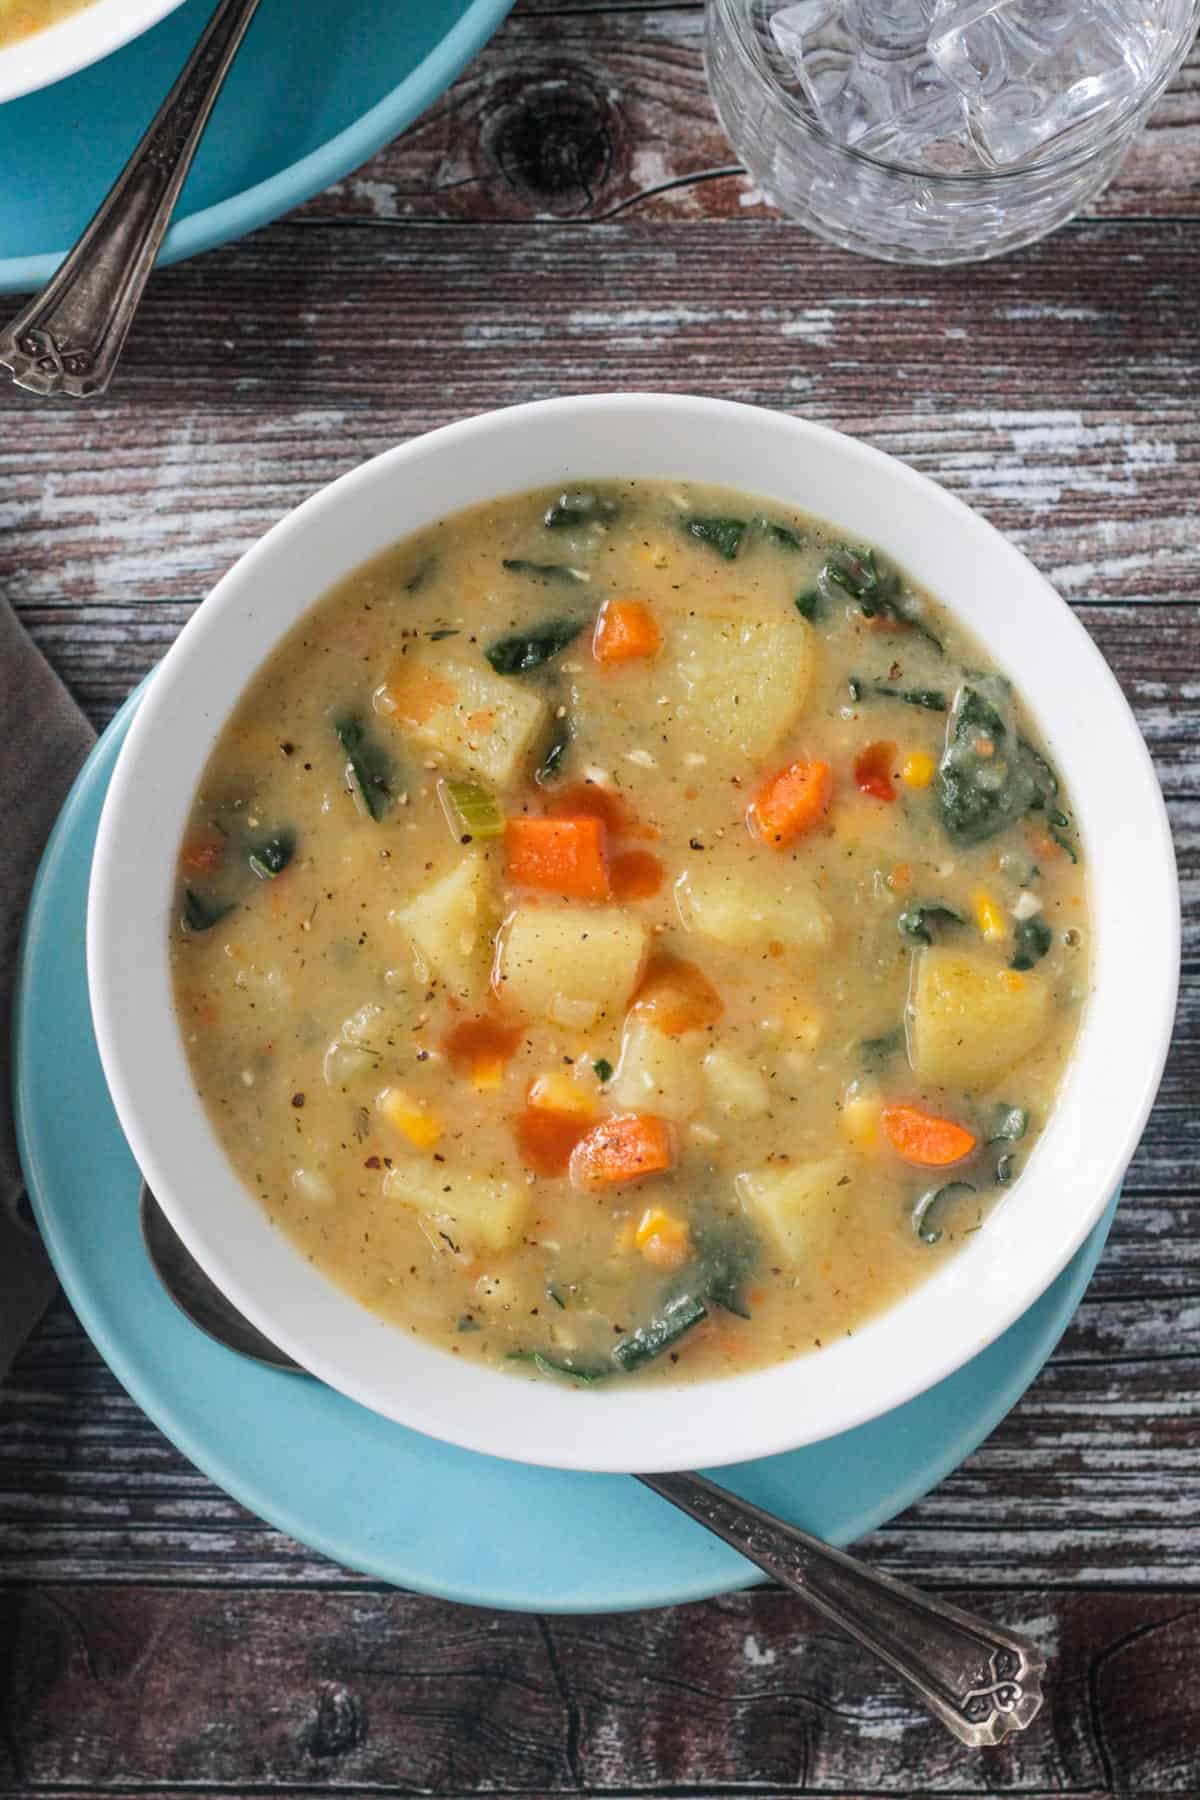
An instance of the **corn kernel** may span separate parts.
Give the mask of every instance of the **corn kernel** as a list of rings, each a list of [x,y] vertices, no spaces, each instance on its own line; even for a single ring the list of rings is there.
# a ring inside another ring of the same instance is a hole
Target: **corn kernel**
[[[563,1071],[552,1071],[534,1078],[527,1093],[527,1104],[534,1109],[584,1119],[595,1118],[597,1110],[593,1099],[579,1083]]]
[[[436,1114],[422,1102],[415,1099],[401,1088],[387,1088],[381,1094],[377,1102],[378,1108],[389,1125],[400,1132],[416,1149],[430,1149],[442,1136],[442,1124]]]
[[[847,1142],[860,1151],[869,1152],[877,1148],[879,1140],[881,1101],[875,1093],[858,1092],[851,1088],[845,1097],[840,1120],[841,1131]]]
[[[1008,936],[1006,919],[1002,910],[986,890],[979,889],[974,896],[974,906],[978,925],[985,939],[996,942]]]
[[[906,757],[901,769],[901,779],[907,785],[914,788],[924,788],[929,785],[933,777],[936,765],[933,757],[924,751],[913,751]]]
[[[644,1258],[657,1268],[670,1270],[680,1268],[687,1259],[689,1247],[689,1235],[686,1223],[659,1207],[651,1207],[644,1212],[635,1230],[634,1241]]]

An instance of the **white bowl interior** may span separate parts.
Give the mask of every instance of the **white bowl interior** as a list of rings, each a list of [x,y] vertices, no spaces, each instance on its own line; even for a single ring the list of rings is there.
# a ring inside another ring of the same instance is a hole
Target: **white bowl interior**
[[[824,428],[727,402],[629,394],[537,403],[453,425],[367,463],[316,496],[270,532],[218,585],[160,666],[126,741],[101,820],[89,903],[88,956],[97,1041],[120,1119],[134,1153],[174,1224],[219,1285],[265,1331],[323,1379],[374,1409],[435,1436],[522,1461],[607,1470],[709,1466],[769,1454],[836,1433],[891,1408],[937,1381],[998,1336],[1055,1277],[1096,1222],[1132,1154],[1158,1084],[1173,1017],[1179,946],[1178,896],[1169,830],[1150,760],[1113,676],[1077,620],[1025,558],[968,508],[896,460]],[[1022,1177],[979,1235],[924,1286],[850,1338],[811,1356],[734,1379],[687,1386],[577,1390],[475,1367],[413,1340],[362,1309],[306,1263],[240,1186],[195,1096],[170,1001],[167,936],[181,823],[209,752],[241,686],[287,628],[336,581],[386,545],[446,513],[508,491],[610,476],[663,477],[722,483],[800,506],[881,547],[966,621],[1031,704],[1069,789],[1090,863],[1094,989],[1059,1105]]]
[[[90,0],[81,8],[43,30],[0,49],[0,103],[37,90],[73,74],[121,47],[176,9],[183,0]]]

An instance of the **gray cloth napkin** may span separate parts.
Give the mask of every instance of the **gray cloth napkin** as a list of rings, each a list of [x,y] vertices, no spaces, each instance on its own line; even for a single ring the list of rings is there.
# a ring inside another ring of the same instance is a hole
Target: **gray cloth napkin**
[[[59,808],[94,739],[93,730],[24,631],[7,603],[0,599],[0,717],[5,729],[0,761],[0,1378],[42,1313],[54,1289],[54,1277],[26,1204],[12,1121],[10,1050],[12,992],[21,929],[39,858]]]

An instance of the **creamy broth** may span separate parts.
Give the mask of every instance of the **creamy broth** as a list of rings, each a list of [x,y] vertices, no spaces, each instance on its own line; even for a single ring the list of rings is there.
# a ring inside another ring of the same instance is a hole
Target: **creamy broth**
[[[82,9],[89,0],[0,0],[0,48],[8,45],[58,22],[70,14]]]
[[[1024,1166],[1051,1112],[1088,990],[1087,903],[1079,839],[1064,795],[1016,694],[954,617],[869,549],[847,546],[817,520],[722,489],[614,481],[587,492],[514,496],[446,519],[369,563],[319,602],[250,682],[210,759],[183,838],[173,956],[178,1017],[198,1090],[235,1169],[263,1207],[318,1268],[385,1319],[461,1355],[551,1379],[688,1379],[750,1369],[831,1343],[910,1291],[976,1230]]]

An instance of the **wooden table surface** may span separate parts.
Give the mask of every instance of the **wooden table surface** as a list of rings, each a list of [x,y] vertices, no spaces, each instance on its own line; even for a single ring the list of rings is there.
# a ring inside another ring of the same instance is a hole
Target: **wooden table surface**
[[[1009,1419],[943,1486],[861,1546],[878,1563],[1039,1635],[1054,1661],[1043,1717],[1011,1747],[970,1754],[929,1723],[901,1689],[770,1589],[644,1615],[560,1619],[482,1612],[388,1590],[270,1530],[202,1477],[131,1404],[59,1301],[0,1396],[0,1793],[175,1796],[412,1794],[1196,1796],[1200,1791],[1200,1047],[1200,607],[1200,422],[1200,58],[1194,57],[1095,212],[1028,253],[971,269],[933,274],[853,260],[776,219],[740,174],[712,118],[702,80],[700,7],[643,0],[527,0],[444,101],[364,170],[254,238],[154,277],[112,397],[83,407],[0,392],[0,586],[98,725],[161,654],[210,583],[285,509],[361,459],[444,420],[517,400],[572,391],[648,387],[728,395],[832,422],[936,475],[1019,542],[1072,602],[1116,671],[1154,753],[1175,828],[1186,910],[1182,1009],[1168,1072],[1098,1273],[1058,1352]]]

